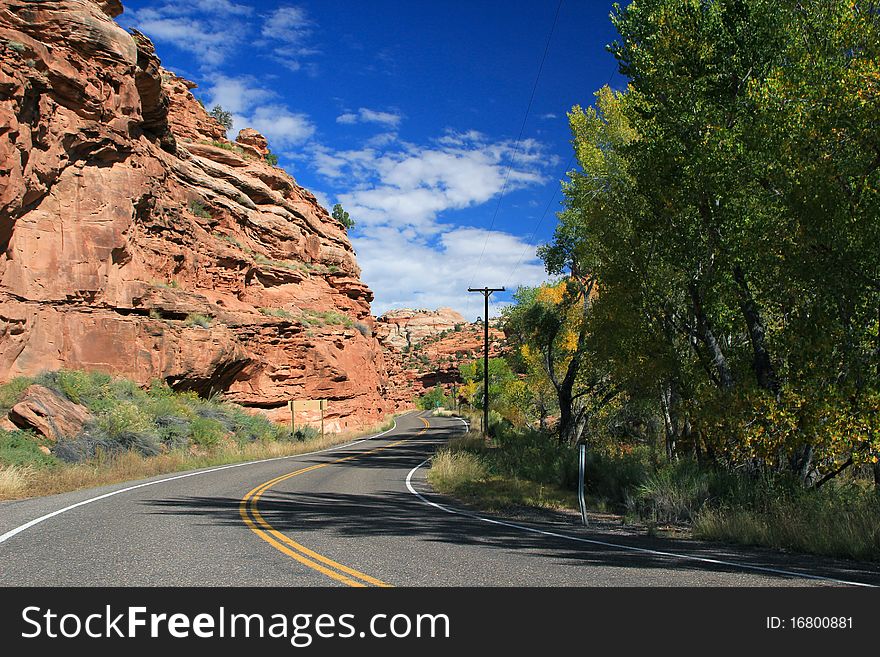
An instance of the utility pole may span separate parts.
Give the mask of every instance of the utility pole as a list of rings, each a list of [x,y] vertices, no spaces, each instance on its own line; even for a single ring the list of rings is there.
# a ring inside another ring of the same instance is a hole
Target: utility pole
[[[504,292],[506,288],[468,288],[468,292],[478,292],[484,294],[484,382],[483,411],[483,432],[485,436],[489,436],[489,350],[488,327],[488,308],[489,296],[494,292]]]

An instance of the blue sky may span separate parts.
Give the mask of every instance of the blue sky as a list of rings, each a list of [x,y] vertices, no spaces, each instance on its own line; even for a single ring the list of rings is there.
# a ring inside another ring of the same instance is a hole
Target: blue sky
[[[612,3],[594,0],[475,0],[307,0],[292,3],[251,0],[129,1],[119,23],[137,28],[153,39],[164,66],[200,85],[193,92],[209,108],[218,103],[235,116],[232,139],[242,127],[254,127],[265,135],[284,167],[328,208],[340,201],[358,224],[349,232],[365,281],[375,291],[374,314],[396,307],[453,307],[470,319],[483,314],[481,295],[467,293],[467,287],[536,285],[547,278],[534,249],[551,238],[560,201],[559,185],[572,158],[565,113],[575,104],[591,105],[594,91],[606,84],[624,85],[605,46],[616,37],[608,16]],[[559,14],[537,87],[535,82],[558,6]],[[510,294],[492,295],[494,315]]]

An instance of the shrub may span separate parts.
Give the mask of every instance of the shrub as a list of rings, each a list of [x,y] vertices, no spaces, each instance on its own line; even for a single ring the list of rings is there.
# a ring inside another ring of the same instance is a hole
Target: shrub
[[[188,327],[193,327],[210,328],[212,325],[212,320],[211,318],[201,314],[194,313],[187,316],[183,324]]]
[[[201,201],[197,200],[191,200],[188,204],[188,208],[192,214],[198,217],[203,218],[210,218],[212,217],[211,213],[207,210],[205,206]]]
[[[7,47],[12,50],[20,54],[22,54],[27,51],[27,47],[25,44],[12,40],[6,40],[5,42]]]
[[[280,318],[283,319],[293,319],[293,315],[289,311],[279,308],[270,308],[262,307],[258,309],[260,313],[267,316]]]
[[[51,456],[44,453],[40,448],[39,438],[27,432],[18,430],[10,431],[0,430],[0,465],[13,466],[24,466],[47,467],[57,464],[57,460]]]
[[[261,414],[252,414],[233,406],[230,410],[230,415],[234,423],[233,429],[236,440],[240,443],[259,441],[277,441],[287,432],[283,426],[277,425]]]
[[[0,414],[5,415],[11,407],[18,403],[27,387],[34,383],[33,379],[29,377],[16,377],[7,383],[0,386]]]
[[[447,449],[440,449],[432,459],[429,474],[429,478],[432,484],[447,490],[454,489],[466,484],[484,479],[488,474],[486,467],[480,457],[469,452],[463,451],[454,452]]]
[[[658,522],[691,522],[708,502],[710,495],[710,474],[689,459],[665,465],[649,475],[643,483],[638,486],[630,504],[632,510],[638,513],[639,517],[648,518]]]
[[[277,155],[269,151],[265,156],[265,160],[269,165],[273,166],[277,166],[279,160]]]
[[[291,436],[291,439],[302,442],[305,441],[312,440],[319,435],[319,430],[316,428],[309,425],[301,425],[303,426],[298,426]]]
[[[91,372],[71,370],[58,370],[60,371],[43,373],[36,377],[35,382],[57,392],[76,404],[85,405],[91,412],[100,412],[108,407],[107,400],[111,393],[112,376],[102,372]]]
[[[354,326],[354,321],[348,316],[337,311],[326,311],[304,310],[300,320],[303,325],[308,326],[340,325],[350,327]]]
[[[219,420],[208,417],[198,417],[191,422],[190,427],[190,438],[194,444],[204,447],[211,447],[217,445],[226,434],[227,432],[224,426]]]

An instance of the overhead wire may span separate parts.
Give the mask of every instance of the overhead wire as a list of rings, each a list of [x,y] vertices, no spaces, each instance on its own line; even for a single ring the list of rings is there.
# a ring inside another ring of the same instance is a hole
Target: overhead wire
[[[487,245],[509,183],[510,175],[520,147],[522,138],[531,109],[553,36],[558,20],[561,8],[564,0],[559,0],[551,27],[530,96],[525,114],[515,144],[513,154],[508,165],[503,185],[484,240],[480,255],[472,270],[469,287],[473,287],[473,281],[484,257]]]

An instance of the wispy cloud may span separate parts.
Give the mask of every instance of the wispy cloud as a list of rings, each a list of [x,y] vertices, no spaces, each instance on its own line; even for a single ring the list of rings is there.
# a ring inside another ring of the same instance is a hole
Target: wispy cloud
[[[135,27],[155,41],[170,45],[188,53],[204,68],[215,69],[229,59],[244,42],[250,29],[248,20],[253,12],[252,7],[227,0],[190,0],[184,3],[174,2],[160,2],[155,5],[135,10],[129,10],[120,17],[120,22],[127,27]]]
[[[232,138],[243,127],[253,127],[269,139],[271,147],[278,151],[302,146],[315,134],[316,128],[308,115],[290,109],[280,101],[276,92],[261,86],[258,80],[250,76],[242,76],[234,77],[222,75],[209,76],[209,81],[206,87],[208,106],[219,105],[233,114],[233,126],[229,133]]]
[[[401,115],[397,113],[373,110],[368,108],[361,107],[357,112],[345,112],[336,118],[336,122],[342,124],[369,123],[376,123],[389,127],[396,128],[400,123],[402,119]]]
[[[273,58],[290,70],[295,71],[301,70],[307,58],[320,54],[320,50],[313,45],[312,37],[315,26],[314,22],[310,19],[305,9],[297,6],[280,6],[264,17],[260,32],[266,43],[271,45]]]
[[[443,212],[467,208],[484,203],[499,194],[506,183],[508,191],[543,182],[543,168],[546,162],[541,144],[532,140],[525,140],[517,147],[510,141],[489,141],[482,133],[471,132],[449,132],[431,145],[421,146],[398,142],[356,150],[336,151],[318,147],[315,152],[315,165],[318,172],[335,181],[355,181],[356,185],[338,196],[343,204],[364,223],[369,225],[414,226],[432,233],[438,218]]]
[[[545,182],[545,168],[556,160],[547,157],[544,146],[535,140],[525,139],[518,145],[509,140],[493,141],[478,131],[448,132],[424,147],[387,137],[382,144],[367,144],[358,149],[335,151],[325,146],[316,146],[312,152],[313,167],[342,191],[335,196],[359,223],[351,234],[364,279],[377,294],[372,308],[378,314],[393,307],[435,307],[448,304],[472,319],[483,312],[481,304],[475,305],[465,292],[479,259],[479,280],[491,285],[535,285],[547,278],[542,265],[535,255],[535,249],[521,238],[503,231],[453,225],[449,213],[494,201],[506,185],[507,192]]]
[[[187,52],[203,70],[215,71],[249,46],[248,56],[265,56],[294,71],[305,69],[313,72],[314,68],[306,60],[320,54],[320,50],[312,41],[316,26],[303,8],[291,5],[280,6],[265,14],[258,14],[254,7],[229,0],[188,0],[180,3],[165,0],[152,6],[128,10],[119,20],[124,26],[137,28],[152,39]]]
[[[437,238],[429,241],[417,233],[410,233],[390,227],[381,227],[357,234],[352,240],[362,269],[362,277],[374,291],[376,298],[372,305],[374,314],[379,315],[390,309],[405,307],[425,308],[452,307],[471,320],[484,314],[482,298],[468,293],[467,288],[470,284],[471,265],[479,255],[483,242],[488,245],[483,258],[485,264],[481,268],[479,285],[504,286],[536,285],[547,279],[544,268],[535,255],[535,249],[520,238],[503,232],[466,227],[445,226]],[[490,316],[497,315],[503,305],[496,295],[490,307]]]

